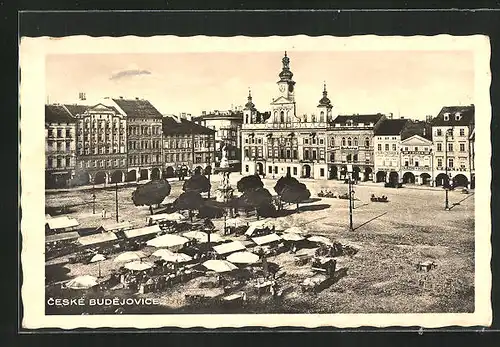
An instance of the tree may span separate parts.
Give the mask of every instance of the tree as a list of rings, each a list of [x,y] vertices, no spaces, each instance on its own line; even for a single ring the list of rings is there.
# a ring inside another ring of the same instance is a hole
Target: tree
[[[193,191],[188,191],[181,194],[174,202],[174,206],[176,210],[188,210],[189,212],[190,219],[192,222],[192,210],[200,210],[204,205],[204,201],[199,192]]]
[[[171,187],[168,181],[161,179],[157,180],[151,181],[141,186],[138,186],[132,194],[132,199],[135,206],[141,206],[145,205],[149,206],[151,214],[153,214],[152,205],[158,205],[169,195],[171,191]]]
[[[244,177],[237,182],[237,187],[238,191],[243,193],[250,190],[253,190],[264,187],[264,185],[261,179],[258,175],[249,175]]]
[[[272,201],[272,196],[270,192],[266,189],[261,187],[262,188],[251,189],[246,191],[238,198],[240,207],[248,208],[252,208],[256,210],[257,219],[259,219],[259,208],[270,205]]]
[[[285,186],[281,192],[280,199],[288,203],[293,203],[297,205],[297,211],[299,211],[299,203],[304,201],[310,198],[311,193],[303,183],[299,183],[299,184],[291,186]]]
[[[186,181],[184,182],[183,186],[183,190],[184,192],[193,191],[200,193],[209,192],[211,188],[211,184],[207,177],[199,173],[194,175]]]
[[[201,218],[206,218],[213,219],[222,218],[224,214],[224,209],[216,206],[205,204],[204,205],[200,207],[198,217]]]
[[[281,196],[281,194],[283,190],[286,186],[295,186],[300,184],[300,182],[289,174],[285,175],[287,176],[282,177],[279,179],[274,187],[275,192],[279,195]]]

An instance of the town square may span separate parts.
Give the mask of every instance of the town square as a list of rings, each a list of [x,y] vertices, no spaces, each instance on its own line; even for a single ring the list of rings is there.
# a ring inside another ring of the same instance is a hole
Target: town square
[[[395,69],[394,81],[406,80],[412,67],[439,64],[444,79],[460,72],[461,89],[440,93],[425,89],[424,70],[413,73],[410,86],[433,98],[432,108],[424,109],[420,102],[409,103],[410,96],[400,96],[410,107],[387,112],[364,105],[360,112],[350,111],[359,104],[356,96],[350,96],[349,113],[337,106],[360,86],[328,77],[320,65],[332,57],[363,68],[362,54],[318,58],[318,66],[312,67],[316,55],[286,51],[233,56],[182,56],[169,60],[192,62],[193,69],[185,69],[186,89],[182,89],[182,75],[175,93],[182,101],[204,98],[203,110],[190,111],[188,101],[183,112],[165,111],[161,95],[154,100],[154,72],[136,67],[109,75],[109,91],[94,92],[81,86],[70,101],[62,82],[48,88],[45,112],[45,314],[121,314],[180,313],[203,314],[246,313],[470,313],[475,311],[475,106],[472,96],[473,83],[466,67],[470,57],[435,53],[368,55],[367,61],[386,61],[385,74]],[[203,93],[195,87],[206,79],[209,63],[227,61],[228,81]],[[259,59],[275,73],[245,87],[234,74],[239,72],[253,82],[252,66],[259,66]],[[67,77],[55,72],[65,64],[91,64],[95,56],[73,61],[66,57],[55,58],[48,66],[60,82]],[[296,60],[301,72],[310,71],[314,78],[303,84],[311,96],[307,109],[300,101],[301,77],[293,67]],[[237,89],[241,107],[230,99],[220,110],[204,108]],[[132,87],[136,96],[142,87],[146,97],[115,94]],[[370,86],[362,93],[385,96],[378,86]],[[259,94],[268,93],[269,104],[262,104]],[[94,69],[99,70],[101,62],[96,59]],[[445,66],[441,59],[456,62]],[[347,90],[337,87],[344,82]]]

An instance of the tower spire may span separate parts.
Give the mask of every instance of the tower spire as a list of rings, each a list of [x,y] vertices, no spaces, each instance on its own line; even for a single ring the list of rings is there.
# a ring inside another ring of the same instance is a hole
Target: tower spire
[[[252,101],[252,99],[251,90],[249,86],[248,96],[247,99],[248,100],[246,104],[245,103],[245,108],[248,109],[252,110],[255,109],[255,105]]]

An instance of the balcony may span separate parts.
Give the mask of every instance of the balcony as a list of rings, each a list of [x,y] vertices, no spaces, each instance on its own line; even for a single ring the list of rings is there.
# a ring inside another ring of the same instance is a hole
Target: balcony
[[[432,169],[428,166],[402,166],[401,168],[402,170],[415,171],[429,171]]]

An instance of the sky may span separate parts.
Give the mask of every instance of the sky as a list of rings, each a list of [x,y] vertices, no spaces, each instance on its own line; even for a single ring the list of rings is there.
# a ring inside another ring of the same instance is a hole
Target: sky
[[[283,52],[225,52],[146,54],[86,54],[48,55],[46,62],[46,97],[49,102],[68,103],[78,103],[79,92],[86,92],[88,103],[106,97],[143,98],[149,100],[162,114],[190,113],[194,116],[200,115],[202,111],[225,110],[246,104],[249,88],[252,93],[254,103],[260,112],[270,110],[270,101],[278,96],[278,75],[282,67]],[[442,106],[474,104],[474,57],[471,51],[331,51],[319,52],[292,51],[288,53],[295,86],[295,95],[298,115],[315,113],[317,105],[322,96],[323,84],[327,86],[328,96],[339,114],[392,113],[397,117],[424,119],[426,115],[437,115]]]

